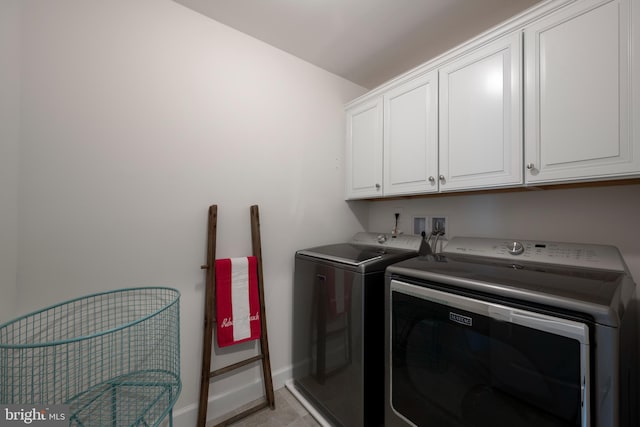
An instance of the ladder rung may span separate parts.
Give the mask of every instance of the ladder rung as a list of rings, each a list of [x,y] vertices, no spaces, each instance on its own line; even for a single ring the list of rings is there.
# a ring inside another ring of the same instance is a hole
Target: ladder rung
[[[262,354],[255,356],[236,363],[210,372],[209,377],[210,379],[216,376],[221,375],[249,364],[264,358]]]
[[[239,420],[249,415],[265,408],[269,407],[269,402],[266,400],[241,412],[225,420],[214,425],[214,427],[224,427],[230,425]]]

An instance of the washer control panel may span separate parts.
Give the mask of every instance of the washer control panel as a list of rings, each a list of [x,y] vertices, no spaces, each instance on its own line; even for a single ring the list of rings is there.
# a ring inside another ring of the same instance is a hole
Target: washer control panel
[[[625,271],[625,266],[621,255],[616,247],[605,245],[583,244],[556,242],[483,238],[453,237],[443,250],[443,254],[454,254],[494,258],[514,261],[514,263],[523,262],[531,262],[618,271]]]
[[[524,245],[520,242],[516,241],[512,241],[507,244],[507,248],[508,252],[512,255],[521,255],[524,251]]]

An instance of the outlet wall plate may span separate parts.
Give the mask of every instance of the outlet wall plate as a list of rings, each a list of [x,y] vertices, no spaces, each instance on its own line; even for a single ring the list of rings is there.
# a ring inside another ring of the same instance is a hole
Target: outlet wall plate
[[[431,219],[431,227],[430,227],[432,231],[442,231],[444,236],[445,235],[449,235],[449,231],[447,217],[443,216],[432,216]]]
[[[413,226],[412,230],[413,234],[417,235],[421,235],[423,231],[427,234],[431,231],[429,225],[430,225],[428,216],[413,216]]]

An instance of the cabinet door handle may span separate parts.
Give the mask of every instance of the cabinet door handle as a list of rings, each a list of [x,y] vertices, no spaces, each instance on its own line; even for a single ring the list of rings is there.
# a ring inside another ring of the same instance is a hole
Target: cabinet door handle
[[[429,179],[429,182],[433,184],[433,182],[434,184],[436,180],[435,179],[433,176],[429,176],[428,181]]]
[[[532,163],[528,163],[526,166],[527,169],[529,170],[533,170],[534,168],[534,164]]]
[[[443,184],[445,181],[445,176],[443,175],[439,175],[439,179]]]
[[[376,183],[375,186],[376,190],[380,190],[381,186],[379,183]]]

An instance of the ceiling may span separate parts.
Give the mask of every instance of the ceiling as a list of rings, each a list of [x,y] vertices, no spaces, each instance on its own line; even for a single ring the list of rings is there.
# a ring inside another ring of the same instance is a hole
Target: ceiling
[[[194,10],[362,86],[370,89],[426,61],[535,4],[541,0],[173,0]]]

